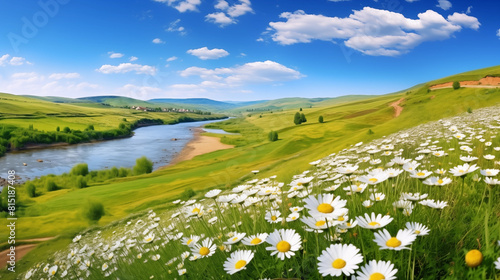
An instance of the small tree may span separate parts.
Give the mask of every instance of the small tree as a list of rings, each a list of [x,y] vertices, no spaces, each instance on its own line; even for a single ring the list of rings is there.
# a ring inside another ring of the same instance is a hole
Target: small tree
[[[301,111],[304,109],[300,108],[300,112]]]
[[[95,130],[93,125],[91,124],[90,126],[89,124],[86,130],[92,131]]]
[[[99,202],[95,201],[89,200],[84,207],[83,212],[84,216],[89,222],[89,224],[93,224],[98,223],[98,222],[105,213],[103,204]]]
[[[454,90],[456,90],[460,88],[460,82],[456,81],[454,81],[452,86]]]
[[[88,164],[84,163],[79,163],[81,164],[77,164],[71,169],[70,174],[78,176],[79,175],[85,176],[89,173]]]
[[[144,157],[139,158],[136,160],[136,164],[133,168],[133,171],[134,175],[139,175],[144,174],[151,173],[153,169],[153,163],[147,157],[143,156]]]
[[[318,120],[320,124],[321,123],[325,123],[324,122],[323,116],[319,116]]]
[[[64,133],[70,133],[71,131],[72,130],[68,127],[64,127],[63,130]]]
[[[307,120],[304,114],[303,113],[300,115],[301,123],[307,122]]]
[[[29,182],[25,184],[26,191],[29,197],[35,197],[36,195],[36,188],[34,184],[30,182]]]
[[[268,137],[269,141],[273,142],[278,140],[278,133],[275,131],[271,131],[270,133],[269,131]]]
[[[472,112],[472,108],[470,107],[468,107],[467,111],[470,115]]]
[[[368,135],[370,135],[374,134],[374,133],[370,128],[368,131]]]
[[[78,175],[75,182],[76,188],[82,189],[83,188],[87,188],[88,186],[87,182],[85,178],[83,176],[79,175],[79,177]]]
[[[299,112],[296,112],[295,116],[294,117],[294,121],[295,125],[297,125],[301,124],[301,116]]]
[[[50,179],[47,179],[46,183],[45,184],[46,190],[49,192],[54,191],[58,189],[58,187],[54,181]]]

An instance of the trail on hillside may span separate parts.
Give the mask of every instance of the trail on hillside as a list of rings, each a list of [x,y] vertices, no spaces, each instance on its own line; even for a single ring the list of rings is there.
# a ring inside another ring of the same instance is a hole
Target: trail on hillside
[[[403,111],[403,107],[402,107],[398,104],[400,104],[406,99],[402,98],[400,99],[399,100],[395,102],[390,104],[390,106],[394,108],[395,112],[394,113],[394,117],[398,117],[401,113]]]
[[[32,250],[42,242],[51,240],[57,237],[45,237],[43,238],[37,238],[31,239],[19,240],[19,242],[37,242],[33,244],[28,244],[20,245],[15,247],[16,258],[16,262],[20,261],[26,254]],[[0,269],[2,269],[6,267],[10,256],[6,255],[10,252],[10,248],[0,252]]]

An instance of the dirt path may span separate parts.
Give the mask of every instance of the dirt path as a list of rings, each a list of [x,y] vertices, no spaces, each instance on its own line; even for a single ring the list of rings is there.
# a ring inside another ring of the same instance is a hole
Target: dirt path
[[[390,106],[394,108],[394,117],[398,117],[401,113],[403,111],[403,107],[399,106],[399,105],[406,99],[402,98],[397,101],[393,103],[390,104]]]
[[[26,254],[32,250],[42,242],[51,240],[57,237],[45,237],[43,238],[37,238],[31,239],[19,240],[19,242],[37,242],[34,244],[29,244],[19,245],[15,247],[15,251],[16,261],[17,262],[23,258]],[[7,249],[1,252],[0,253],[0,269],[2,269],[7,266],[7,261],[9,261],[10,256],[6,255],[10,252],[10,249]]]

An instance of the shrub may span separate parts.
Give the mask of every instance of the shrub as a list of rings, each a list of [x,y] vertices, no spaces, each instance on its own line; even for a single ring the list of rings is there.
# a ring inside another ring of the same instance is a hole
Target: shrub
[[[35,197],[36,195],[36,188],[34,184],[30,182],[29,182],[25,184],[26,191],[29,197]]]
[[[294,114],[294,121],[295,125],[297,125],[301,124],[301,116],[299,112],[296,112],[295,116]]]
[[[301,121],[301,123],[307,122],[307,120],[304,114],[303,113],[300,115]]]
[[[151,173],[153,169],[153,163],[147,157],[143,156],[144,157],[139,158],[136,160],[136,164],[133,168],[133,171],[134,175],[139,175],[144,174]]]
[[[84,206],[83,212],[84,216],[91,224],[96,223],[98,222],[105,213],[103,204],[99,202],[95,201],[89,200]]]
[[[86,176],[89,172],[88,165],[85,163],[79,163],[81,164],[77,164],[71,169],[70,174],[78,176],[79,175]]]
[[[268,137],[269,141],[273,142],[278,140],[278,133],[275,131],[271,131],[270,133],[269,131]]]
[[[196,192],[191,188],[186,188],[181,194],[181,199],[186,200],[187,200],[196,195]]]
[[[79,188],[80,189],[88,187],[88,185],[86,179],[82,176],[80,175],[76,177],[76,181],[75,182],[76,188]]]
[[[374,133],[370,128],[368,131],[368,135],[370,135],[374,134]]]
[[[323,116],[319,116],[318,121],[320,123],[324,123],[324,120]]]
[[[470,115],[472,112],[472,108],[470,107],[468,107],[467,111]]]
[[[456,90],[460,88],[460,82],[456,81],[454,81],[452,86],[454,90],[455,89]]]
[[[54,181],[50,179],[48,179],[47,181],[46,179],[45,186],[47,191],[49,192],[54,191],[58,189],[58,187]]]

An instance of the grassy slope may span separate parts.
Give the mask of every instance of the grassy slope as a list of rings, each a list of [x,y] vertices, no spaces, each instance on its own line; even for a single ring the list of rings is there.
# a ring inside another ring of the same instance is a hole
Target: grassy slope
[[[455,81],[476,81],[488,75],[496,76],[500,76],[500,66],[492,66],[494,67],[490,67],[476,70],[470,71],[447,77],[433,81],[427,83],[427,85],[431,85],[438,84]]]
[[[464,112],[469,108],[478,108],[500,104],[500,91],[483,89],[462,88],[458,90],[444,89],[427,93],[425,86],[419,89],[413,89],[409,94],[399,93],[339,104],[327,107],[309,108],[302,110],[309,122],[298,126],[293,125],[293,115],[297,109],[271,113],[263,113],[262,118],[255,116],[241,120],[230,120],[228,125],[220,127],[230,130],[238,129],[242,136],[228,136],[222,141],[234,141],[237,137],[249,139],[246,144],[236,148],[203,155],[149,175],[121,179],[80,190],[61,190],[34,199],[25,210],[33,216],[18,221],[20,230],[18,238],[26,238],[56,235],[62,232],[75,232],[87,226],[79,217],[79,209],[88,196],[104,202],[107,214],[100,222],[104,224],[152,206],[161,206],[164,202],[174,200],[187,186],[197,190],[205,190],[216,187],[228,187],[250,177],[249,170],[260,169],[259,177],[278,175],[278,180],[287,182],[291,176],[307,169],[310,162],[347,147],[359,141],[368,141],[396,131],[430,121]],[[404,110],[398,118],[394,118],[393,111],[389,104],[405,97],[403,104]],[[278,131],[280,140],[271,143],[264,140],[269,130]],[[320,125],[317,121],[319,115],[323,115],[326,123]],[[372,129],[376,134],[370,135],[366,134],[368,129]],[[6,236],[5,229],[0,229],[0,236]],[[33,254],[40,254],[37,248]]]

